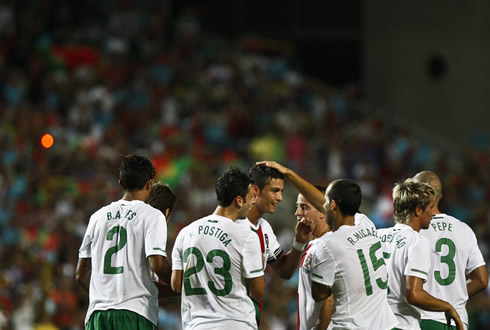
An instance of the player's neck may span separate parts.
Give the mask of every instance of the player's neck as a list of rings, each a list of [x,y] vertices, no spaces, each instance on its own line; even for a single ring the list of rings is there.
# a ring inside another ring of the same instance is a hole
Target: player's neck
[[[313,234],[313,238],[316,239],[320,237],[321,237],[328,232],[328,226],[327,228],[326,226],[322,228],[319,233],[316,234],[318,235]]]
[[[144,191],[143,191],[139,190],[141,191],[137,191],[131,192],[125,191],[123,196],[122,199],[122,200],[129,201],[137,200],[144,201],[146,200],[147,196]]]
[[[344,225],[350,226],[354,226],[355,224],[355,217],[353,216],[340,216],[336,222],[335,220],[335,229],[337,229]]]
[[[413,219],[406,224],[411,227],[414,231],[419,232],[421,228],[420,222],[416,219]]]
[[[255,203],[254,205],[251,206],[248,212],[247,217],[249,220],[253,225],[257,225],[259,220],[259,219],[263,217],[263,213],[261,213],[258,209],[258,208]]]
[[[217,215],[231,219],[234,223],[237,219],[237,215],[238,216],[237,212],[232,208],[218,206],[214,212],[212,213],[215,215]]]

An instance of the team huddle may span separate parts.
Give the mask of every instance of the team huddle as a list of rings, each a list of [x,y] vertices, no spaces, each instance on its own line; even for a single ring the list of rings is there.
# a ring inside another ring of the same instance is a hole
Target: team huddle
[[[89,294],[89,305],[85,321],[85,329],[158,329],[158,299],[177,295],[181,296],[182,329],[258,329],[260,325],[262,302],[266,287],[264,272],[268,265],[280,278],[289,279],[299,270],[297,329],[468,329],[469,323],[465,306],[469,297],[485,289],[488,284],[488,273],[474,233],[466,224],[438,210],[443,188],[435,172],[424,171],[395,185],[393,191],[394,227],[378,229],[367,216],[359,212],[362,198],[361,189],[356,182],[346,179],[334,180],[326,187],[312,185],[293,171],[275,162],[259,162],[246,173],[236,168],[227,169],[216,181],[217,207],[213,213],[190,223],[178,233],[171,255],[171,266],[167,260],[167,223],[177,198],[167,185],[155,181],[155,169],[148,158],[132,155],[122,158],[119,181],[124,193],[122,199],[105,206],[92,215],[80,248],[76,276],[77,281]],[[287,252],[283,250],[264,215],[274,213],[282,198],[286,179],[298,190],[295,215],[297,220],[292,248]]]

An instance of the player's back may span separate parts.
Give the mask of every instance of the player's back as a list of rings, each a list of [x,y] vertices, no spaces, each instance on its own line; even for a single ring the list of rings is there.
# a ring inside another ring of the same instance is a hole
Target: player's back
[[[216,328],[236,327],[241,328],[256,328],[255,313],[255,308],[251,299],[247,294],[245,274],[263,275],[262,260],[258,235],[247,227],[237,224],[228,218],[216,215],[211,215],[193,222],[179,233],[176,243],[183,257],[182,264],[184,272],[183,276],[182,315],[184,327],[188,329],[205,326]]]
[[[432,295],[448,302],[456,309],[463,322],[468,326],[468,316],[465,307],[468,297],[465,275],[470,273],[475,269],[485,264],[485,262],[477,244],[476,236],[468,225],[451,216],[444,214],[437,214],[432,220],[428,229],[419,231],[421,235],[428,238],[431,250],[431,267],[427,281],[424,285],[424,289]],[[445,323],[445,318],[444,313],[422,311],[422,319],[428,319],[435,320]]]
[[[420,313],[420,309],[410,304],[405,297],[406,287],[406,276],[412,276],[420,278],[425,281],[427,277],[427,273],[430,265],[428,240],[422,236],[408,225],[398,223],[393,227],[379,230],[378,235],[382,243],[383,251],[386,261],[388,269],[388,301],[400,324],[400,328],[419,329]]]
[[[90,257],[92,264],[92,274],[90,284],[90,303],[87,318],[93,310],[105,310],[110,308],[132,310],[146,317],[156,324],[157,318],[157,301],[158,291],[151,278],[151,272],[149,264],[146,259],[148,255],[155,254],[166,256],[165,249],[167,232],[165,218],[160,211],[139,200],[128,201],[119,200],[104,207],[92,215],[80,251],[80,257]]]
[[[392,329],[397,323],[396,319],[388,305],[386,292],[387,284],[387,272],[382,253],[380,240],[378,239],[376,229],[373,223],[365,216],[360,218],[356,217],[356,226],[342,226],[334,232],[328,233],[321,237],[319,243],[325,246],[325,252],[332,255],[326,260],[333,261],[335,269],[335,277],[333,282],[332,289],[335,299],[335,310],[332,319],[334,329]]]

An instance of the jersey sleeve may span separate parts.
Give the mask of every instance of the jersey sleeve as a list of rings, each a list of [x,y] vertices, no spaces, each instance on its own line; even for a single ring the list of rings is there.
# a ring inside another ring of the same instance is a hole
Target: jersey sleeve
[[[426,237],[420,236],[419,237],[408,252],[408,261],[406,267],[404,271],[404,275],[417,277],[423,279],[425,283],[427,279],[430,266],[430,246],[429,241]]]
[[[79,258],[91,258],[91,247],[93,239],[94,230],[95,222],[94,217],[92,216],[89,221],[81,246],[79,250]]]
[[[486,264],[481,251],[478,246],[476,237],[472,230],[468,226],[468,230],[470,234],[465,244],[468,244],[469,248],[468,255],[468,260],[465,269],[466,274],[470,273],[477,268],[481,266]]]
[[[282,248],[279,243],[276,236],[273,231],[272,228],[269,223],[264,222],[263,224],[264,236],[264,242],[266,246],[266,248],[270,251],[267,257],[267,262],[273,262],[277,260],[282,254],[283,252]]]
[[[183,253],[182,249],[183,245],[183,242],[185,235],[186,228],[183,228],[179,233],[174,243],[174,246],[172,252],[172,270],[183,270]]]
[[[145,228],[145,249],[146,257],[153,255],[161,255],[165,257],[167,256],[166,250],[167,234],[167,226],[165,218],[161,212],[157,212],[155,211],[147,221]]]
[[[248,279],[259,277],[264,275],[263,268],[262,259],[262,255],[260,245],[259,236],[252,232],[249,234],[243,249],[243,276]]]
[[[336,267],[335,261],[331,252],[329,248],[322,242],[318,242],[317,246],[312,255],[311,265],[310,265],[312,281],[323,285],[332,286],[334,282]]]

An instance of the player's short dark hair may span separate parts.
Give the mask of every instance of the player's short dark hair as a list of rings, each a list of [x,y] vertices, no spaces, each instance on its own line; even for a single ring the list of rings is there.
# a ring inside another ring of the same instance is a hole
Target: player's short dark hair
[[[171,212],[175,206],[177,201],[177,197],[170,187],[166,184],[162,182],[158,181],[153,183],[147,202],[149,204],[153,207],[159,209],[163,214],[168,208]]]
[[[327,189],[328,188],[322,185],[319,185],[315,184],[314,186],[321,192],[324,194],[325,194],[325,193]]]
[[[249,190],[249,185],[253,182],[248,175],[237,168],[231,167],[224,172],[218,179],[216,183],[216,193],[217,197],[218,205],[224,207],[230,206],[235,198],[240,195],[246,202],[246,196]]]
[[[124,190],[130,192],[143,189],[144,186],[147,182],[155,177],[156,172],[155,168],[149,159],[143,156],[133,155],[121,155],[121,159],[122,159],[119,171],[119,179]]]
[[[347,179],[339,179],[332,182],[331,185],[332,185],[328,193],[328,197],[330,201],[335,200],[341,212],[345,216],[352,216],[356,214],[359,210],[361,204],[362,196],[360,187],[355,181]]]
[[[274,168],[261,164],[263,165],[256,165],[249,170],[249,175],[252,180],[254,184],[258,186],[261,191],[266,185],[270,183],[272,179],[280,179],[284,180],[284,175]]]

